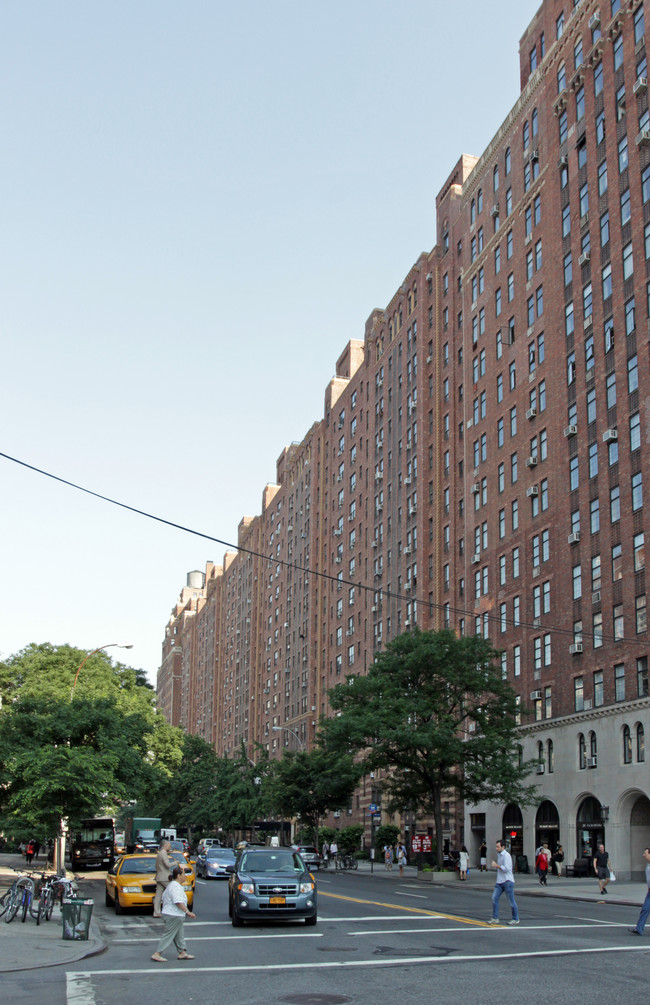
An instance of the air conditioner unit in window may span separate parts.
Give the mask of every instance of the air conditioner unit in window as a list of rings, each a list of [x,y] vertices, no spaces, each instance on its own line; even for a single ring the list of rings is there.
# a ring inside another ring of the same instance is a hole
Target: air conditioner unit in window
[[[585,699],[583,704],[583,708],[586,712],[587,711],[591,710],[593,706],[593,700],[591,699]]]
[[[579,260],[579,265],[584,266],[590,262],[590,253],[586,251],[580,255]]]
[[[376,613],[378,609],[376,605],[375,605],[371,607],[371,611],[372,613]]]
[[[609,442],[614,441],[618,439],[618,433],[616,428],[608,428],[603,434],[603,442]]]
[[[408,619],[405,622],[405,627],[410,627],[411,625],[411,621],[412,620]]]
[[[472,564],[476,564],[480,563],[480,553],[475,553],[472,557],[471,562]]]
[[[647,78],[644,76],[639,76],[635,82],[633,86],[633,93],[636,94],[642,91],[647,90]]]
[[[636,135],[636,145],[639,146],[644,144],[650,142],[650,129],[643,129]]]
[[[567,155],[563,155],[559,160],[558,165],[561,168],[566,167],[568,164],[568,157]]]
[[[491,217],[495,217],[499,215],[499,204],[498,202],[492,206],[491,213]]]
[[[375,475],[375,481],[377,482],[383,480],[383,474],[379,472],[376,472]]]
[[[371,543],[372,548],[376,549],[378,546],[378,545],[377,541],[372,541],[372,545]]]
[[[410,592],[411,590],[411,584],[410,582],[406,582],[404,586],[404,590],[407,592]]]
[[[530,407],[526,412],[526,417],[529,421],[537,416],[537,408],[535,407]]]
[[[339,810],[333,812],[333,816],[336,818],[339,818],[340,816],[341,815]]]
[[[541,619],[540,617],[536,617],[533,621],[533,627],[538,628],[541,626]]]
[[[536,765],[536,774],[540,775],[544,774],[545,770],[545,767],[544,762],[538,762]]]
[[[527,468],[533,468],[537,466],[538,460],[537,455],[532,455],[527,458],[525,463]]]
[[[538,149],[534,149],[531,153],[530,157],[531,161],[538,161],[539,159],[539,151]]]
[[[541,700],[542,695],[541,690],[536,690],[531,692],[530,693],[530,700],[533,701]]]
[[[592,31],[600,26],[600,11],[598,10],[590,17],[588,24],[590,31]]]
[[[592,605],[600,604],[601,600],[601,590],[597,590],[592,592]]]
[[[410,555],[411,553],[411,549],[409,546],[405,546],[407,547],[404,547],[403,552],[404,555]]]
[[[410,485],[411,483],[411,478],[408,476],[406,476],[403,480],[403,484],[406,485]]]
[[[568,544],[571,545],[578,543],[580,540],[580,531],[575,531],[568,535]]]
[[[534,497],[539,495],[539,489],[537,485],[531,485],[526,491],[526,497]]]
[[[564,429],[563,433],[564,437],[571,437],[577,434],[577,424],[568,424]]]
[[[597,768],[597,757],[588,757],[586,760],[586,764],[587,768],[592,769]]]
[[[426,357],[426,361],[429,365],[432,361],[432,356],[430,355]]]
[[[569,651],[571,655],[581,654],[583,651],[583,642],[575,642],[569,646]]]
[[[476,482],[472,484],[471,488],[471,492],[475,494],[480,493],[480,482]]]

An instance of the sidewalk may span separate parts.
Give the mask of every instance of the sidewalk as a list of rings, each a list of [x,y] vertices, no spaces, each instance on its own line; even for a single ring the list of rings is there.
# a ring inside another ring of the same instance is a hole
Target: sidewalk
[[[549,875],[546,887],[541,886],[535,873],[523,874],[518,872],[515,876],[515,888],[517,896],[533,896],[592,902],[611,903],[630,906],[640,909],[647,891],[644,882],[615,882],[608,885],[606,895],[601,896],[596,878],[553,877]],[[450,889],[462,888],[484,890],[493,889],[496,875],[494,869],[482,874],[477,868],[470,868],[467,880],[462,884],[457,874],[424,874],[427,879],[418,879],[416,866],[410,865],[405,868],[404,880],[435,886],[444,886]],[[394,864],[391,871],[386,871],[383,862],[375,861],[372,876],[393,883],[399,882],[399,868]],[[360,861],[358,870],[350,875],[371,874],[371,862]],[[333,869],[321,871],[324,876]],[[636,922],[636,916],[630,923]]]
[[[23,925],[17,916],[9,925],[0,917],[0,972],[27,970],[73,963],[103,951],[106,947],[95,920],[91,919],[89,938],[84,941],[64,941],[60,907],[56,906],[49,922],[42,922],[38,927],[34,918],[28,917]],[[25,869],[23,856],[0,854],[0,895],[14,882],[17,874],[14,869]],[[45,858],[41,856],[27,868],[45,871]],[[81,880],[79,894],[83,897],[83,882]]]

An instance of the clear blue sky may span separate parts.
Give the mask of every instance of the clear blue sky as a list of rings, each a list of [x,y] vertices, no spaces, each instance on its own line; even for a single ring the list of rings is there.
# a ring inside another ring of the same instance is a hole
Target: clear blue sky
[[[475,0],[457,6],[439,0],[302,2],[122,0],[108,4],[44,0],[4,0],[0,14],[3,155],[0,165],[3,197],[0,278],[3,372],[0,414],[2,451],[118,500],[233,542],[241,516],[259,513],[263,486],[275,480],[276,460],[285,444],[301,438],[322,412],[324,390],[346,341],[361,337],[371,309],[384,306],[417,256],[435,244],[435,196],[461,152],[480,154],[509,111],[519,91],[518,42],[539,3],[505,0],[496,8]],[[222,559],[223,549],[110,506],[0,459],[0,654],[8,656],[34,640],[91,648],[127,638],[136,644],[127,661],[155,676],[165,624],[188,571]]]

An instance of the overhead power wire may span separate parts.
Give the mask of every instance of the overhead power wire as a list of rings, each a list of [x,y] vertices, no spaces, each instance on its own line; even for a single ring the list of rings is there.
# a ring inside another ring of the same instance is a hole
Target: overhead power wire
[[[54,481],[128,511],[191,535],[216,543],[227,549],[232,550],[321,579],[325,581],[351,587],[375,594],[382,599],[389,598],[427,607],[431,612],[448,610],[450,614],[473,620],[476,616],[482,620],[486,614],[489,622],[501,625],[505,621],[499,614],[470,612],[464,609],[423,600],[354,580],[339,579],[334,575],[316,570],[278,557],[272,554],[266,554],[219,538],[156,515],[90,489],[0,451],[0,457]],[[559,634],[575,639],[577,634],[571,629],[548,625],[537,625],[507,617],[505,624],[515,628],[527,628],[541,634]],[[646,647],[647,642],[634,638],[609,636],[600,634],[602,642],[622,642]],[[588,631],[583,631],[582,636],[591,635]]]

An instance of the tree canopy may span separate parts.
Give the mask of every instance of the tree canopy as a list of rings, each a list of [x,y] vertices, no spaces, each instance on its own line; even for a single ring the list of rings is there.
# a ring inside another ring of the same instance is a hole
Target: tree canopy
[[[442,807],[443,792],[454,792],[471,804],[485,799],[529,804],[535,789],[524,782],[531,766],[520,764],[517,737],[519,708],[514,690],[502,677],[498,651],[486,639],[476,636],[458,638],[452,631],[424,632],[417,630],[396,637],[376,659],[365,676],[351,677],[328,692],[335,716],[321,723],[323,745],[329,750],[354,753],[365,772],[382,769],[387,773],[382,784],[391,810],[413,805],[422,814],[431,814],[434,818],[438,864],[442,866],[443,846]]]
[[[315,842],[318,842],[319,820],[325,813],[343,808],[349,803],[361,772],[351,755],[344,751],[332,752],[316,747],[308,751],[287,751],[282,758],[274,763],[271,784],[271,801],[276,810],[286,817],[296,817],[315,834]]]
[[[62,819],[67,818],[74,828],[81,819],[123,802],[144,797],[172,775],[181,758],[181,731],[172,729],[155,706],[155,694],[146,681],[143,672],[117,663],[113,665],[106,652],[97,652],[85,664],[73,692],[74,676],[87,653],[70,646],[28,645],[26,649],[0,664],[0,823],[7,832],[18,837],[33,835],[43,839],[58,833]]]

